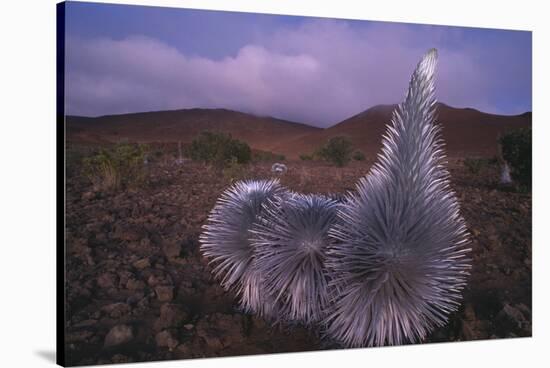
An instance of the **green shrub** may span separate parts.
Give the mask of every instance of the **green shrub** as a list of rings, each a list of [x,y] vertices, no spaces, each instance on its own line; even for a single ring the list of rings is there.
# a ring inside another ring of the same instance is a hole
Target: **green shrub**
[[[471,158],[469,157],[464,159],[464,164],[470,173],[474,174],[478,174],[482,168],[486,166],[487,164],[486,160],[478,158]]]
[[[83,160],[93,152],[92,148],[85,146],[79,146],[73,145],[67,142],[65,152],[65,170],[67,177],[71,177],[82,174],[82,166]]]
[[[500,162],[497,156],[492,156],[494,157],[489,158],[487,161],[489,165],[498,165]]]
[[[83,159],[83,173],[92,183],[97,190],[115,190],[139,185],[144,182],[146,175],[144,164],[147,146],[140,144],[119,143],[109,148],[102,148],[96,153]]]
[[[531,128],[521,128],[509,132],[503,135],[499,140],[501,147],[503,159],[507,161],[510,164],[512,177],[517,183],[525,188],[525,189],[530,190],[532,183],[532,132]]]
[[[243,165],[238,163],[238,158],[232,157],[223,169],[223,175],[225,179],[231,183],[238,180],[243,179],[245,174],[245,169]]]
[[[301,160],[305,161],[309,161],[313,160],[313,155],[303,154],[299,156]]]
[[[338,136],[330,139],[323,147],[319,149],[318,153],[319,157],[336,165],[337,166],[341,167],[347,164],[351,159],[353,148],[351,141],[345,137]]]
[[[251,159],[252,154],[250,147],[246,143],[233,138],[229,135],[223,133],[207,132],[203,132],[193,140],[189,148],[188,153],[191,158],[196,161],[201,161],[207,163],[211,163],[220,166],[226,166],[234,157],[237,163],[242,164],[248,163]]]
[[[360,150],[356,150],[353,154],[353,159],[357,161],[364,161],[366,158],[365,154],[361,151]]]

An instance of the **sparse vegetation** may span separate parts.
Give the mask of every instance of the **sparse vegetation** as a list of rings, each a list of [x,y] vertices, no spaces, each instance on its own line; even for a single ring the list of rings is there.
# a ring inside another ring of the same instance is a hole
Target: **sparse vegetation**
[[[352,158],[353,146],[351,142],[348,138],[342,136],[338,136],[330,139],[317,153],[319,157],[325,160],[334,164],[339,167],[345,166]]]
[[[299,156],[301,160],[306,161],[312,161],[313,159],[313,155],[303,154]]]
[[[157,160],[161,158],[163,156],[164,152],[160,149],[155,149],[153,153],[152,152],[152,157]]]
[[[65,154],[65,170],[67,176],[79,175],[82,171],[82,165],[84,158],[88,156],[94,152],[93,148],[86,146],[76,146],[71,144],[67,144]]]
[[[487,169],[495,166],[499,165],[499,161],[497,157],[486,158],[474,157],[466,157],[464,160],[464,165],[470,173],[474,174],[478,174]]]
[[[364,161],[366,158],[365,154],[361,151],[360,150],[356,150],[353,154],[353,159],[357,161]]]
[[[474,174],[478,174],[481,170],[482,168],[487,166],[488,162],[486,159],[468,157],[464,159],[464,164],[470,173]]]
[[[287,158],[284,155],[275,153],[268,151],[254,151],[252,160],[255,162],[270,162],[283,161]]]
[[[238,163],[238,160],[233,156],[223,169],[223,173],[224,177],[228,182],[232,183],[236,181],[244,178],[246,171],[244,165]]]
[[[114,190],[141,185],[144,181],[146,176],[144,161],[147,149],[146,145],[139,144],[119,143],[109,148],[101,148],[98,152],[82,159],[83,173],[92,183],[97,190]]]
[[[530,191],[532,184],[532,133],[531,128],[523,128],[521,129],[513,130],[503,135],[499,140],[501,147],[503,157],[511,166],[511,173],[513,180],[517,182],[522,188],[519,188],[523,191]]]
[[[193,140],[188,150],[188,155],[194,160],[212,164],[223,167],[226,166],[235,159],[238,164],[245,164],[251,161],[252,155],[251,150],[248,144],[233,138],[229,135],[222,133],[211,132],[205,131]]]
[[[88,197],[89,186],[80,175],[80,170],[67,175],[67,213],[70,229],[67,233],[67,307],[81,312],[70,314],[69,334],[77,334],[83,331],[78,322],[91,319],[93,313],[108,305],[127,299],[128,289],[125,282],[119,282],[116,268],[129,275],[132,287],[137,287],[136,292],[149,292],[149,285],[140,278],[144,274],[160,274],[174,289],[176,298],[198,295],[196,310],[212,310],[212,314],[196,315],[195,326],[202,328],[219,328],[220,320],[211,320],[211,315],[221,316],[228,327],[227,338],[243,342],[228,346],[228,352],[239,354],[243,347],[268,351],[281,351],[285,349],[317,349],[320,343],[314,336],[307,339],[290,339],[287,333],[263,324],[249,337],[241,327],[247,316],[237,312],[227,313],[235,308],[233,298],[219,297],[220,286],[212,282],[210,271],[198,249],[198,238],[204,223],[218,196],[228,185],[228,178],[237,178],[241,174],[225,170],[225,175],[214,167],[208,167],[196,162],[189,162],[181,169],[172,169],[161,160],[151,161],[147,168],[148,185],[131,192],[122,190],[113,195],[96,195]],[[427,342],[436,342],[445,339],[466,339],[483,338],[501,333],[504,329],[492,319],[504,305],[531,305],[530,288],[515,280],[531,280],[531,197],[494,189],[499,170],[481,170],[479,175],[472,175],[464,165],[453,159],[450,163],[453,187],[461,199],[475,246],[482,247],[485,251],[473,252],[471,291],[466,296],[465,303],[473,308],[484,300],[477,297],[495,289],[491,297],[494,312],[476,315],[475,330],[457,329],[453,324],[439,330],[437,335],[427,337]],[[292,161],[288,172],[280,178],[282,184],[292,190],[307,193],[343,193],[353,189],[356,182],[369,171],[362,165],[349,165],[343,168],[331,167],[319,162]],[[148,343],[137,348],[135,355],[149,351],[159,351],[154,357],[160,359],[164,357],[157,348],[155,324],[167,304],[173,309],[180,299],[159,303],[154,295],[154,302],[146,303],[140,311],[140,319],[146,322],[141,333]],[[95,361],[95,355],[89,355],[87,348],[102,349],[104,341],[91,334],[83,340],[76,342],[74,346],[87,354],[73,355],[72,365]],[[219,355],[218,344],[207,345],[195,334],[186,344],[199,344],[182,358]],[[243,169],[242,178],[269,178],[271,164],[254,163],[247,165],[236,165],[236,170]],[[110,282],[112,276],[115,282],[106,288],[95,288],[98,298],[83,298],[81,293],[89,279]],[[126,308],[112,317],[112,324],[127,323],[133,309]],[[513,331],[519,336],[531,336],[530,320],[527,316],[524,324]],[[176,157],[178,144],[162,146],[165,156]],[[467,324],[472,322],[458,312],[455,323]],[[311,336],[303,326],[295,326],[298,336]],[[85,148],[83,152],[98,152],[98,148]],[[171,279],[169,271],[177,274],[179,279]],[[175,247],[175,257],[166,255]],[[153,239],[163,243],[161,250]],[[151,146],[151,157],[157,147]],[[279,342],[276,349],[273,343],[274,339]],[[185,309],[176,312],[187,315]],[[502,265],[494,260],[503,260]]]

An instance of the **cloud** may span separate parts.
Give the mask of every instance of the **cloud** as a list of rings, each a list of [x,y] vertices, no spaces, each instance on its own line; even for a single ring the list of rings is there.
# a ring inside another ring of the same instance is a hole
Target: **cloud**
[[[342,21],[322,20],[308,20],[299,26],[275,32],[240,48],[235,55],[216,59],[184,54],[175,47],[153,38],[137,36],[117,40],[105,38],[87,39],[72,37],[67,38],[66,110],[68,114],[92,116],[131,112],[200,107],[221,107],[323,126],[331,125],[376,104],[397,102],[402,99],[411,73],[417,61],[428,48],[437,47],[440,52],[440,66],[437,87],[439,100],[457,106],[465,106],[498,112],[492,98],[497,91],[511,88],[525,79],[525,72],[517,68],[522,62],[509,56],[510,50],[500,44],[492,48],[473,43],[460,45],[461,31],[447,31],[440,27],[372,23],[367,27]],[[523,88],[530,88],[530,80]]]

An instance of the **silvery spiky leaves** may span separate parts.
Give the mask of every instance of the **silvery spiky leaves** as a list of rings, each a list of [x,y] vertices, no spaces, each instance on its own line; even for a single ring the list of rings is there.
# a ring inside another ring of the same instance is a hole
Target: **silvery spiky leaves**
[[[261,278],[257,271],[252,258],[253,252],[249,237],[249,231],[263,209],[262,205],[271,199],[283,194],[287,191],[280,185],[278,180],[252,180],[237,182],[223,193],[208,218],[208,224],[204,226],[205,231],[201,235],[200,239],[202,252],[214,266],[213,272],[221,281],[222,286],[227,290],[232,289],[240,296],[241,306],[245,311],[269,316],[274,304],[262,294]]]
[[[444,325],[450,312],[457,310],[470,265],[466,253],[468,240],[464,221],[459,214],[459,206],[449,184],[447,171],[444,167],[444,155],[438,127],[434,122],[435,104],[433,79],[437,56],[436,50],[430,50],[422,59],[413,73],[405,99],[394,112],[391,123],[383,140],[383,149],[370,173],[358,183],[356,192],[350,196],[339,212],[340,221],[329,231],[335,242],[328,254],[327,266],[331,274],[332,305],[325,320],[327,334],[345,345],[354,347],[404,343],[418,341],[436,326]]]
[[[327,287],[328,279],[324,265],[329,242],[328,231],[337,219],[338,202],[323,195],[312,195],[292,194],[271,202],[265,208],[258,222],[251,231],[255,254],[256,264],[264,279],[263,286],[268,294],[275,300],[278,306],[279,320],[310,324],[321,320],[327,301]]]

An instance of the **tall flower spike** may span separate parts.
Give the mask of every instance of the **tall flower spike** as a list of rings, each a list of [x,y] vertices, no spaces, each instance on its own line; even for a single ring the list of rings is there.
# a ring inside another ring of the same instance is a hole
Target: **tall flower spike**
[[[328,280],[324,264],[329,243],[328,230],[336,222],[338,202],[322,195],[310,195],[295,194],[281,198],[267,206],[250,232],[257,267],[264,278],[263,286],[268,294],[278,303],[279,319],[283,321],[300,322],[307,325],[320,321],[327,302],[327,286]]]
[[[252,258],[253,254],[252,246],[249,240],[249,230],[257,219],[262,210],[262,205],[269,200],[286,192],[277,180],[264,180],[258,181],[253,180],[237,182],[223,193],[208,218],[208,224],[203,226],[204,230],[200,237],[201,244],[200,248],[203,254],[214,266],[213,271],[216,277],[220,278],[222,286],[227,290],[232,289],[239,295],[241,307],[247,312],[253,312],[267,316],[271,314],[274,304],[262,294],[261,278],[257,271]]]
[[[422,58],[412,76],[405,99],[395,110],[383,142],[382,152],[368,175],[360,180],[356,189],[338,213],[340,220],[329,232],[336,242],[328,252],[327,266],[331,275],[331,306],[324,321],[327,335],[349,347],[392,345],[421,340],[436,326],[444,325],[450,313],[457,309],[470,267],[467,232],[454,192],[450,188],[438,126],[434,123],[436,102],[434,95],[434,73],[438,51],[432,49]]]

